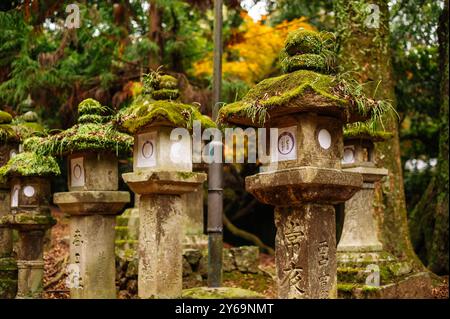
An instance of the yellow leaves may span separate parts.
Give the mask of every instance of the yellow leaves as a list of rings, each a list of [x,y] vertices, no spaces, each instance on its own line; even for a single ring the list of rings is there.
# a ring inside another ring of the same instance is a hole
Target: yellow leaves
[[[224,77],[229,80],[238,79],[243,81],[250,85],[260,81],[275,71],[276,62],[279,54],[284,45],[285,39],[288,33],[299,28],[303,28],[314,31],[314,27],[307,23],[307,19],[303,17],[289,21],[284,21],[273,27],[264,23],[264,18],[260,21],[254,22],[246,13],[243,17],[245,22],[238,29],[233,31],[232,41],[225,47],[223,58],[223,69]],[[193,67],[193,74],[200,77],[211,76],[213,65],[213,58],[212,53],[208,53],[203,59],[195,63]]]

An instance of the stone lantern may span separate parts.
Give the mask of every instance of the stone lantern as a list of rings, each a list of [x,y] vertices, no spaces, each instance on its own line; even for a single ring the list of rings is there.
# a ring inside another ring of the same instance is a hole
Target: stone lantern
[[[11,213],[1,218],[1,223],[11,228],[17,229],[19,234],[19,244],[17,261],[18,273],[18,285],[17,298],[40,298],[43,291],[44,263],[43,258],[43,242],[46,230],[53,226],[56,222],[51,215],[49,205],[51,194],[49,177],[61,174],[54,157],[38,155],[29,149],[25,148],[25,152],[16,155],[9,160],[7,164],[0,169],[0,178],[8,178],[11,190],[10,199]]]
[[[6,225],[0,224],[0,299],[13,298],[16,296],[17,288],[17,267],[16,262],[13,256],[13,251],[12,230]],[[10,158],[17,154],[19,151],[19,146],[20,138],[17,134],[12,125],[12,116],[8,113],[0,110],[0,168],[7,164]],[[0,179],[0,218],[10,214],[10,187],[8,182]]]
[[[345,204],[345,215],[342,233],[337,247],[338,255],[338,262],[341,261],[345,263],[346,259],[354,261],[350,256],[355,252],[360,258],[362,253],[380,252],[383,248],[380,239],[379,241],[377,223],[374,214],[374,184],[382,179],[388,173],[387,169],[375,167],[375,153],[374,142],[384,141],[390,134],[386,132],[373,132],[365,125],[357,122],[356,125],[348,126],[344,131],[344,150],[342,160],[342,166],[345,171],[360,173],[363,177],[363,187],[349,200]]]
[[[68,192],[55,193],[53,199],[62,211],[70,215],[70,264],[68,269],[69,275],[68,285],[71,290],[71,298],[91,299],[116,298],[114,245],[115,233],[115,216],[121,213],[124,205],[131,200],[128,192],[118,191],[118,157],[127,154],[131,151],[132,141],[131,136],[115,131],[111,124],[106,123],[109,119],[108,113],[109,109],[93,99],[87,99],[80,103],[78,110],[79,115],[78,124],[67,130],[47,138],[39,145],[39,153],[63,156],[67,159],[68,183]]]
[[[195,191],[206,179],[206,174],[192,172],[192,141],[189,132],[192,128],[194,121],[200,121],[203,128],[216,126],[210,119],[202,115],[195,106],[185,104],[175,101],[178,97],[177,80],[172,76],[153,73],[149,81],[146,81],[143,94],[137,97],[130,107],[124,110],[120,115],[120,126],[135,137],[134,148],[134,172],[121,175],[134,193],[140,196],[139,205],[139,239],[138,294],[140,298],[181,298],[182,282],[182,258],[184,223],[181,194]],[[187,129],[188,135],[180,139],[171,140],[171,131],[176,128]]]
[[[279,128],[276,140],[271,142],[270,150],[272,161],[261,173],[246,178],[246,189],[261,202],[275,206],[275,223],[277,230],[275,245],[279,298],[337,298],[336,274],[335,204],[344,202],[351,198],[362,186],[362,176],[358,173],[341,170],[341,160],[344,148],[342,127],[346,123],[355,122],[371,113],[367,102],[367,109],[359,111],[346,91],[345,84],[329,73],[332,68],[334,37],[330,34],[300,29],[288,35],[282,55],[282,66],[286,74],[259,82],[241,101],[222,107],[218,117],[221,122],[244,126],[267,128]]]

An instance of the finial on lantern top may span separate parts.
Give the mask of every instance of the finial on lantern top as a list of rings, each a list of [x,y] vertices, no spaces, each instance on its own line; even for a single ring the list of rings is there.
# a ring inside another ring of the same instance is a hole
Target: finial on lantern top
[[[335,50],[336,40],[334,35],[329,32],[318,32],[301,28],[288,34],[285,45],[280,57],[282,69],[286,73],[293,72],[299,70],[311,70],[325,74],[329,74],[335,72],[336,63]]]
[[[154,71],[144,76],[144,93],[149,94],[155,100],[176,100],[179,96],[178,84],[178,80],[174,77],[170,75],[161,75],[159,71]]]
[[[82,101],[78,106],[78,123],[103,123],[108,122],[109,118],[110,110],[108,107],[101,105],[99,101],[89,98]]]

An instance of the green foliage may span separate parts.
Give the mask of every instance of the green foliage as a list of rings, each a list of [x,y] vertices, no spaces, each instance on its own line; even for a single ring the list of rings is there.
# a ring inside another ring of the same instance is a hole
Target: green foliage
[[[55,176],[60,174],[60,170],[58,165],[56,161],[53,157],[40,155],[33,152],[24,152],[18,154],[10,159],[6,165],[0,168],[0,178],[4,178],[12,176]]]

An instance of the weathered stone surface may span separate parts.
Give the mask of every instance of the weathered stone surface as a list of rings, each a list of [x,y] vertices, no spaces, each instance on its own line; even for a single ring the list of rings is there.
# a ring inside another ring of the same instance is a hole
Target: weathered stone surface
[[[182,243],[183,231],[181,198],[176,195],[162,195],[158,194],[148,195],[141,195],[139,209],[140,215],[139,248],[138,252],[139,260],[139,268],[138,289],[140,298],[177,298],[181,296],[182,284]]]
[[[338,251],[347,251],[374,252],[382,250],[382,244],[378,237],[378,229],[376,220],[374,216],[374,209],[373,205],[374,201],[374,191],[373,184],[365,183],[362,189],[359,191],[350,199],[345,203],[345,215],[342,234],[338,246]]]
[[[41,298],[43,290],[44,265],[43,256],[43,241],[45,234],[44,228],[40,230],[26,231],[19,231],[19,245],[17,261],[18,273],[18,285],[17,298]]]
[[[114,154],[102,152],[83,152],[81,153],[76,153],[69,155],[67,159],[68,171],[68,188],[70,192],[75,191],[86,191],[90,190],[105,191],[114,191],[118,189],[118,160],[116,155]],[[78,158],[83,158],[83,165],[85,181],[83,186],[72,186],[71,160]]]
[[[239,288],[225,287],[215,288],[199,287],[197,288],[185,289],[182,294],[182,298],[189,299],[264,299],[264,296],[256,292],[249,290]]]
[[[71,298],[80,299],[111,299],[116,297],[115,274],[114,237],[115,216],[111,215],[96,215],[85,216],[71,216],[70,223],[70,234],[71,238],[70,249],[70,266],[74,268],[74,272],[71,279]]]
[[[223,249],[222,268],[224,272],[230,272],[234,270],[236,270],[236,265],[233,254],[230,249]]]
[[[54,193],[53,202],[58,205],[63,212],[72,215],[87,215],[96,214],[115,215],[120,213],[125,204],[130,201],[130,195],[128,192],[112,191],[76,191],[72,192]]]
[[[17,264],[15,258],[9,257],[1,257],[0,260],[0,299],[12,299],[16,297],[17,291],[17,279],[18,275]]]
[[[231,252],[234,258],[234,262],[238,270],[245,273],[247,272],[252,273],[259,273],[258,265],[259,267],[259,248],[255,246],[242,246],[240,247],[234,247],[230,249]]]
[[[0,299],[11,299],[15,297],[17,292],[17,266],[14,258],[12,258],[13,248],[12,230],[6,225],[2,225],[0,221]],[[3,189],[0,184],[0,220],[10,213],[10,192],[9,188]]]
[[[186,193],[195,191],[198,186],[206,180],[206,174],[202,173],[188,172],[160,171],[138,171],[140,172],[126,173],[122,175],[124,180],[134,192],[140,195],[149,194],[159,194],[180,195]]]
[[[300,206],[288,207],[276,207],[275,214],[275,221],[277,229],[276,240],[276,261],[278,280],[278,297],[283,298],[335,298],[337,294],[336,285],[336,264],[335,255],[336,249],[334,208],[330,205],[305,204]]]
[[[371,299],[427,299],[432,298],[432,291],[431,289],[432,285],[430,275],[424,272],[420,272],[393,283],[376,287],[368,286],[360,284],[338,284],[338,294],[339,298]]]
[[[360,174],[342,171],[337,169],[331,169],[312,167],[297,167],[299,168],[286,169],[278,171],[261,173],[246,177],[246,190],[251,193],[260,201],[266,204],[278,206],[293,205],[307,202],[326,203],[338,203],[346,201],[354,195],[362,186],[362,178]]]

